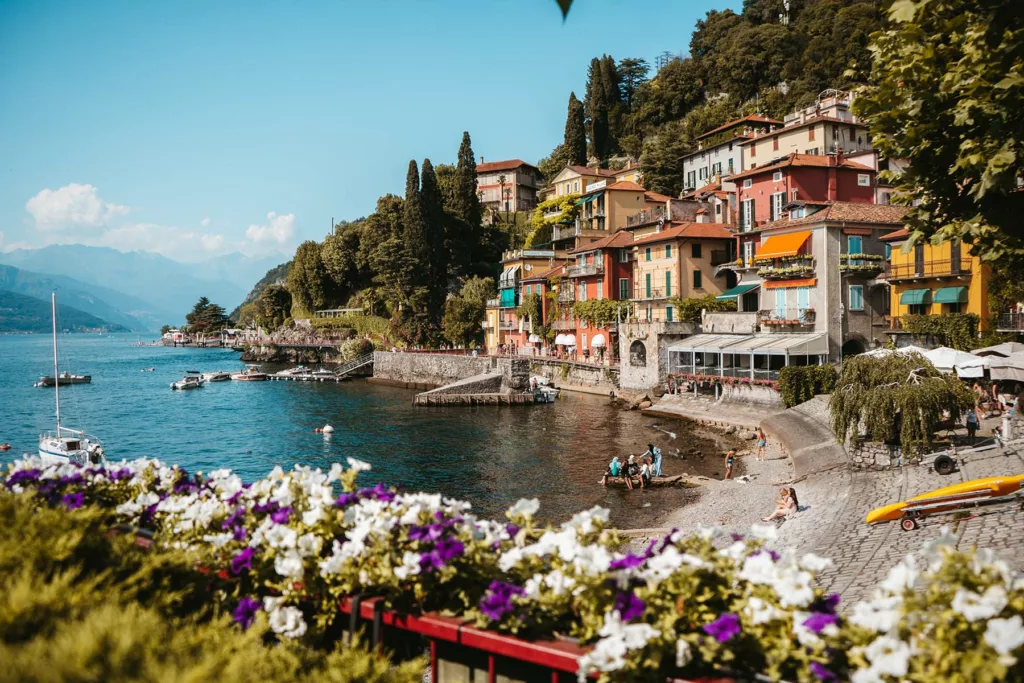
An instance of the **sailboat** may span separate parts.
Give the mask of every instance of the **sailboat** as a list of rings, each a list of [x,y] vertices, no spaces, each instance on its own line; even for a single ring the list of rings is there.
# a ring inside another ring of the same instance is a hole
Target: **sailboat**
[[[87,436],[84,431],[67,428],[61,425],[59,387],[62,381],[54,384],[56,407],[56,432],[40,434],[38,449],[39,456],[45,464],[60,464],[69,462],[84,465],[104,462],[104,454],[102,446],[95,438]],[[52,299],[54,377],[59,377],[57,337],[56,305],[54,292]]]

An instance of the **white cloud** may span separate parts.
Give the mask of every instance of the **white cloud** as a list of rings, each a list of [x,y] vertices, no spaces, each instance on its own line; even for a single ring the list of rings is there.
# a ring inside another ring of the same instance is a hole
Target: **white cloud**
[[[127,206],[105,202],[100,198],[96,187],[88,184],[71,183],[56,190],[44,189],[28,200],[26,210],[34,217],[37,228],[44,231],[53,230],[71,226],[82,226],[98,228],[108,225],[113,218],[130,212]]]
[[[95,246],[107,246],[123,251],[132,251],[139,250],[159,253],[172,259],[184,262],[198,261],[239,248],[240,244],[229,242],[222,234],[210,234],[173,226],[167,226],[150,223],[134,223],[111,228],[94,238],[83,240],[83,243]]]
[[[248,227],[245,234],[248,241],[258,246],[264,244],[279,246],[284,246],[291,242],[295,231],[295,214],[278,215],[274,212],[269,212],[267,215],[268,225],[261,225],[253,224]]]
[[[200,222],[200,226],[204,228],[206,228],[210,225],[210,221],[211,222],[209,217],[204,217]]]

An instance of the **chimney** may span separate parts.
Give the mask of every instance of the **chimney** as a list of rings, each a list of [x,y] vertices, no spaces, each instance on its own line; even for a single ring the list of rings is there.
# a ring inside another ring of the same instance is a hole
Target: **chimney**
[[[481,164],[485,163],[484,157],[482,154],[480,157],[480,162]]]
[[[827,192],[826,199],[830,201],[835,201],[838,199],[837,180],[837,155],[829,155],[829,160],[827,186]]]

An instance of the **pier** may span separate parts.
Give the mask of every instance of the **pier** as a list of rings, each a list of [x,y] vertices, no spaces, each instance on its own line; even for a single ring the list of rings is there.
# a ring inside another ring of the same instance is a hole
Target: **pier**
[[[428,392],[416,395],[413,399],[413,406],[447,407],[452,406],[503,406],[532,405],[536,403],[536,396],[532,393],[488,393],[466,394],[437,394]]]

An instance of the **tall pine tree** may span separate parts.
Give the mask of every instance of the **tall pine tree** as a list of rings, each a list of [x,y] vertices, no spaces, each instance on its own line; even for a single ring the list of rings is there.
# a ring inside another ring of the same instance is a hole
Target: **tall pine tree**
[[[407,175],[402,224],[405,247],[413,258],[418,264],[417,269],[418,281],[423,284],[426,274],[426,265],[429,259],[429,255],[423,211],[420,193],[420,182],[418,168],[415,160],[410,160]]]
[[[429,302],[431,318],[439,323],[447,294],[448,276],[448,254],[445,245],[445,230],[446,216],[444,210],[443,199],[432,164],[428,158],[423,160],[420,182],[420,202],[424,228],[424,235],[427,252],[426,256],[427,260],[426,266],[427,284],[430,290]]]
[[[455,214],[473,228],[480,227],[482,220],[482,212],[479,198],[477,191],[476,164],[469,133],[464,131],[458,154],[456,173],[457,196],[455,206]]]
[[[609,152],[609,114],[607,97],[604,91],[604,80],[602,76],[602,68],[600,59],[594,57],[588,70],[588,80],[585,101],[586,115],[588,122],[589,141],[588,150],[589,155],[595,157],[599,162],[603,162],[607,157]]]
[[[569,99],[563,147],[568,157],[568,163],[575,165],[586,165],[587,147],[584,106],[576,97],[573,91]]]

